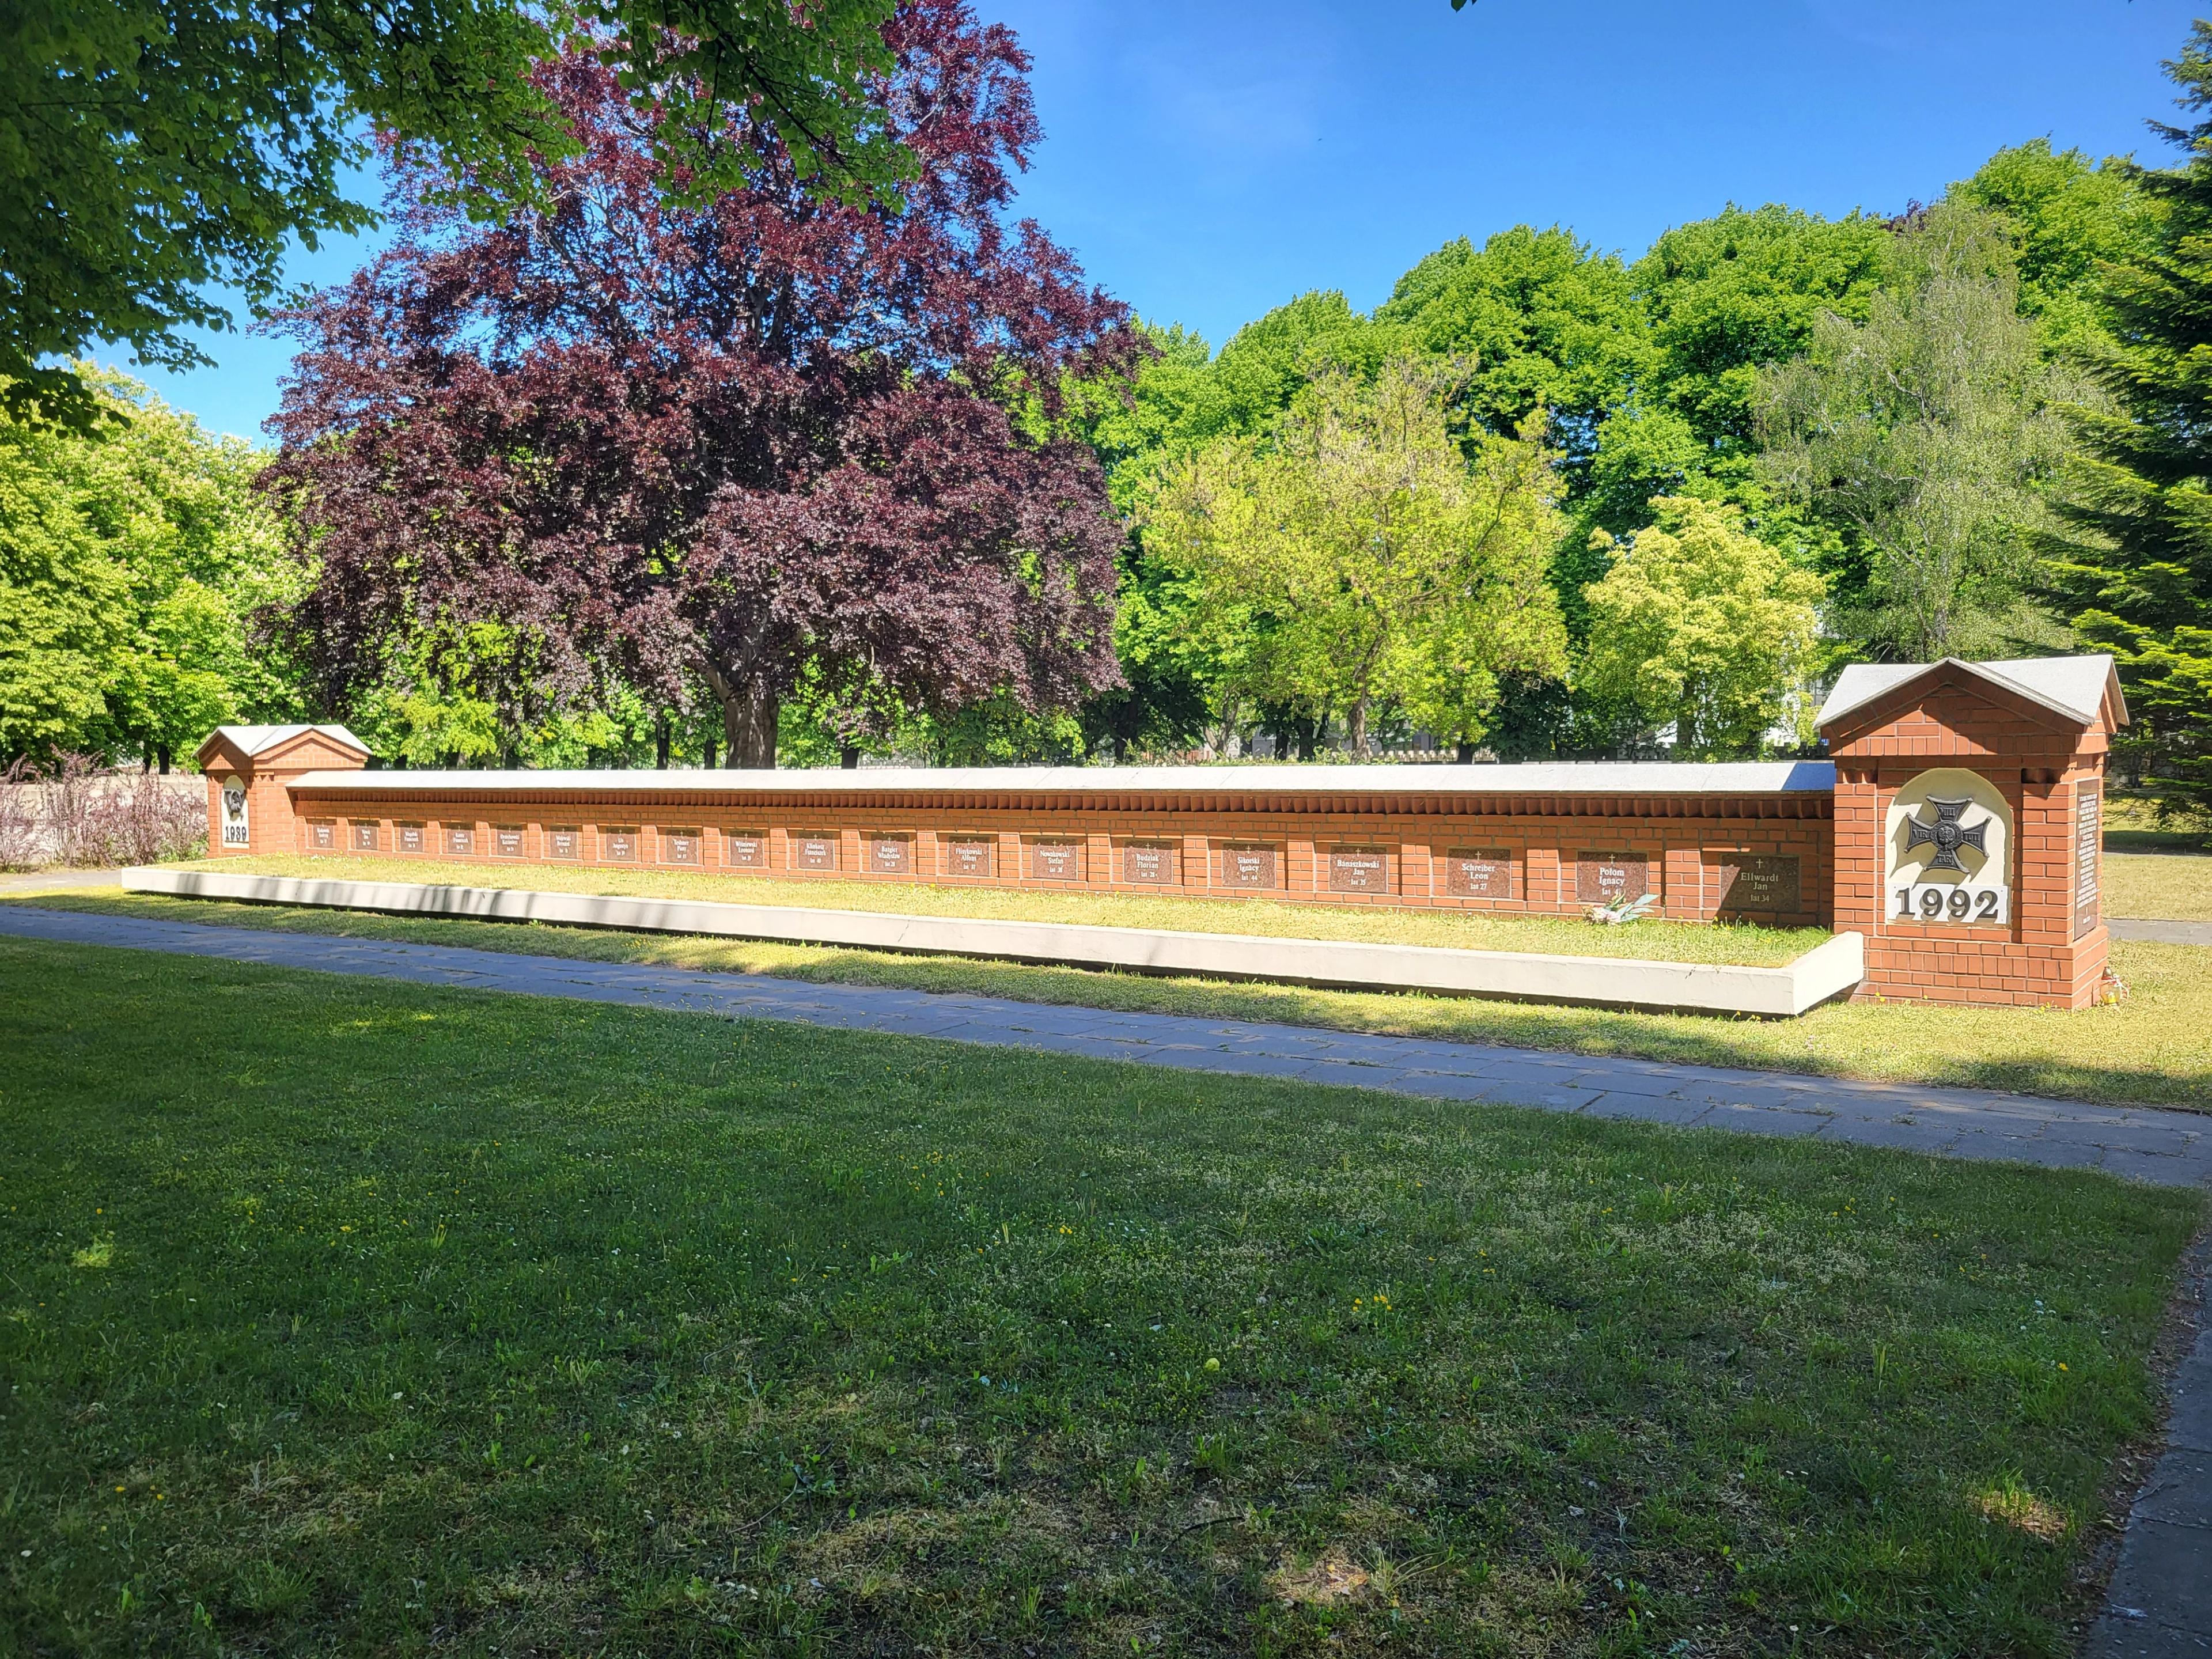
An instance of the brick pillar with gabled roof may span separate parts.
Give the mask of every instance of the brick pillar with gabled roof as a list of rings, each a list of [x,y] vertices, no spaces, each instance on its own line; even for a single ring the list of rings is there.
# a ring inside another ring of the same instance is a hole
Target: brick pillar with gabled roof
[[[1820,713],[1820,725],[1836,766],[1834,928],[1865,934],[1867,971],[1858,998],[2081,1008],[2098,1000],[2109,948],[2101,906],[2101,814],[2104,767],[2112,733],[2128,720],[2124,701],[2109,656],[1973,663],[1951,659],[1929,665],[1857,665],[1845,670]]]
[[[215,856],[295,853],[302,849],[290,785],[311,772],[363,769],[369,754],[368,749],[341,725],[301,724],[282,726],[228,726],[217,728],[199,746],[195,755],[207,781],[209,798],[209,855]]]

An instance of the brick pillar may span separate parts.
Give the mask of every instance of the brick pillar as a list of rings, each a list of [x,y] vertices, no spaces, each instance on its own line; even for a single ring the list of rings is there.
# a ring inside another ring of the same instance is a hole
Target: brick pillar
[[[291,787],[308,773],[361,770],[368,758],[368,750],[341,726],[295,726],[277,727],[228,726],[219,728],[200,744],[195,756],[206,778],[209,794],[210,856],[289,854],[304,849]]]

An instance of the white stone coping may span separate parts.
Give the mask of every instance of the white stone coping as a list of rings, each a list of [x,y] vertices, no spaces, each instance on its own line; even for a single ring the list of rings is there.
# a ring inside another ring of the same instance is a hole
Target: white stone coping
[[[1375,990],[1407,990],[1586,1005],[1792,1017],[1855,987],[1864,976],[1864,939],[1855,932],[1837,935],[1785,967],[1754,967],[1164,931],[1106,927],[388,882],[289,878],[137,866],[121,873],[125,890],[194,897],[752,939]]]
[[[1583,763],[1318,765],[1283,763],[1176,767],[1054,767],[613,770],[315,770],[291,781],[293,790],[317,794],[438,793],[483,795],[615,792],[724,795],[1071,793],[1089,796],[1168,793],[1224,797],[1238,795],[1760,795],[1832,796],[1836,784],[1832,762],[1808,760],[1772,763]]]

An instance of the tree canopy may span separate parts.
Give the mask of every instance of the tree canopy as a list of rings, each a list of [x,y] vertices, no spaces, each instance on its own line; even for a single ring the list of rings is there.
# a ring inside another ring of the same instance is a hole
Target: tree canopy
[[[780,702],[804,683],[863,720],[898,707],[951,710],[1002,695],[1024,708],[1061,708],[1119,681],[1112,648],[1114,527],[1096,459],[1054,426],[1062,380],[1123,374],[1133,346],[1121,307],[1085,285],[1073,261],[1032,223],[1004,224],[1010,176],[1036,137],[1018,46],[949,0],[906,7],[886,31],[895,61],[873,95],[919,168],[899,203],[844,203],[808,189],[797,161],[772,145],[750,151],[744,177],[686,204],[662,196],[653,130],[640,127],[611,70],[576,48],[538,71],[570,134],[570,159],[548,163],[542,198],[486,227],[447,205],[469,179],[419,165],[396,176],[404,238],[370,270],[289,315],[303,346],[275,425],[283,446],[270,476],[291,510],[314,586],[283,622],[333,707],[404,676],[427,685],[462,685],[514,729],[603,702],[620,685],[665,710],[705,697],[720,711],[731,764],[774,764]]]

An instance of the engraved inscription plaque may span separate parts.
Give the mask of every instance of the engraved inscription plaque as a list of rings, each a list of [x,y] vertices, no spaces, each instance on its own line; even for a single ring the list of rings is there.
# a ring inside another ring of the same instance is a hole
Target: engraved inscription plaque
[[[2101,839],[2101,786],[2095,781],[2077,785],[2076,805],[2074,923],[2074,937],[2080,938],[2097,927],[2100,916],[2100,886]]]
[[[545,833],[545,848],[548,858],[562,860],[576,860],[581,857],[582,838],[580,830],[573,826],[549,828]]]
[[[1382,849],[1340,848],[1332,849],[1328,854],[1328,874],[1329,891],[1346,893],[1387,893],[1389,890],[1388,857]]]
[[[519,825],[501,825],[493,827],[494,851],[497,856],[507,858],[520,858],[525,854],[525,829]]]
[[[373,822],[356,822],[351,824],[351,848],[357,852],[374,852],[379,849],[379,825]]]
[[[1635,854],[1587,851],[1576,854],[1577,901],[1587,903],[1608,903],[1625,898],[1637,898],[1648,892],[1648,873],[1644,858]]]
[[[996,839],[985,836],[956,836],[939,838],[941,872],[948,876],[990,878],[995,872]]]
[[[475,845],[473,828],[450,826],[445,828],[444,844],[447,853],[451,855],[467,856],[473,854]]]
[[[866,866],[872,873],[907,874],[913,871],[913,843],[911,838],[904,836],[882,836],[871,838],[866,844]]]
[[[312,850],[334,850],[337,844],[336,824],[329,821],[314,821],[307,825],[308,842]]]
[[[791,868],[805,871],[835,871],[838,866],[838,837],[833,834],[817,832],[793,832],[789,839]]]
[[[602,860],[615,862],[635,862],[638,857],[639,831],[635,828],[608,829],[603,827],[599,834]]]
[[[674,866],[698,866],[702,862],[702,831],[692,829],[662,829],[659,834],[661,862]]]
[[[1172,842],[1129,842],[1123,848],[1123,881],[1133,884],[1170,885],[1179,882],[1178,848]]]
[[[402,854],[422,854],[427,849],[426,826],[420,823],[402,823],[395,826],[397,848]]]
[[[1030,845],[1030,875],[1032,878],[1046,880],[1081,880],[1084,877],[1084,846],[1081,842],[1068,841],[1038,841]]]
[[[1218,884],[1225,889],[1255,890],[1273,890],[1277,886],[1278,856],[1273,847],[1249,845],[1225,845],[1218,849]]]
[[[765,870],[768,866],[767,838],[763,833],[750,831],[731,831],[725,835],[726,862],[729,867],[750,870]]]
[[[1513,896],[1513,866],[1510,853],[1504,849],[1453,848],[1444,855],[1445,890],[1449,896],[1509,899]]]
[[[1723,852],[1705,867],[1716,890],[1716,914],[1722,916],[1748,915],[1780,915],[1801,911],[1801,860],[1798,857]]]

